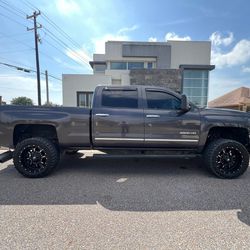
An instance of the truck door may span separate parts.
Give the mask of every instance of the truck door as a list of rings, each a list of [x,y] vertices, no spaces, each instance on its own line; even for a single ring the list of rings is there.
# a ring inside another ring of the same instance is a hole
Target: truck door
[[[143,146],[144,140],[144,115],[142,105],[141,88],[131,87],[126,88],[122,87],[106,87],[104,88],[99,88],[97,92],[98,97],[98,102],[94,103],[94,107],[92,113],[92,139],[94,147],[139,147]]]
[[[155,147],[188,148],[197,147],[199,139],[200,123],[200,116],[198,110],[191,109],[190,111],[186,112],[181,111],[181,100],[176,96],[164,91],[153,89],[145,89],[144,96],[145,104],[144,102],[145,108],[144,112],[145,120],[145,147]]]

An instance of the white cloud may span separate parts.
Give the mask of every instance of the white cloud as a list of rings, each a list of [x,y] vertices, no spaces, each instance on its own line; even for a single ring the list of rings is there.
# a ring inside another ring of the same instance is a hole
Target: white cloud
[[[242,68],[242,72],[246,73],[250,73],[250,67],[247,67],[243,66]]]
[[[209,38],[211,41],[213,46],[221,46],[219,45],[227,46],[231,44],[234,40],[234,36],[232,32],[230,32],[229,31],[228,36],[223,37],[223,36],[220,32],[216,31],[217,32],[212,33],[210,37]]]
[[[61,13],[63,15],[68,16],[74,14],[80,13],[80,7],[77,2],[76,2],[73,0],[56,0],[56,7],[60,14]]]
[[[93,60],[92,59],[84,49],[73,49],[67,48],[65,52],[67,55],[68,56],[74,60],[75,61],[83,65],[84,67],[89,66],[89,61]]]
[[[211,55],[211,59],[212,63],[216,65],[216,67],[220,68],[225,67],[229,67],[243,64],[250,60],[250,40],[242,39],[244,40],[239,41],[231,51],[227,53],[224,53],[215,48],[212,50]]]
[[[93,37],[92,42],[94,46],[94,53],[102,54],[105,53],[105,42],[110,41],[127,41],[131,40],[128,34],[126,33],[128,33],[137,29],[138,29],[138,25],[134,25],[130,27],[125,27],[118,30],[116,33],[112,34],[104,34],[103,36],[94,38]]]
[[[63,67],[67,69],[72,70],[76,73],[85,73],[85,70],[84,72],[82,71],[86,68],[84,66],[84,68],[80,65],[72,65],[72,64],[65,61],[64,61],[58,57],[53,57],[53,59]]]
[[[131,32],[138,29],[138,25],[134,25],[130,27],[125,27],[120,29],[117,33],[119,35],[121,35],[128,32]]]
[[[110,41],[128,41],[130,40],[129,36],[125,35],[124,35],[107,34],[99,38],[96,38],[92,39],[92,41],[94,45],[94,53],[101,53],[99,54],[105,53],[105,42]]]
[[[211,71],[214,72],[210,74],[209,93],[209,101],[210,101],[216,98],[225,94],[226,93],[243,86],[249,86],[250,79],[247,75],[247,77],[241,77],[236,75],[232,76],[228,76],[228,74],[218,74],[218,71]]]
[[[186,41],[190,41],[191,39],[191,37],[190,36],[186,36],[182,37],[178,35],[174,32],[168,32],[165,36],[165,41],[171,40]]]
[[[157,38],[155,37],[151,37],[147,40],[150,42],[157,42]]]

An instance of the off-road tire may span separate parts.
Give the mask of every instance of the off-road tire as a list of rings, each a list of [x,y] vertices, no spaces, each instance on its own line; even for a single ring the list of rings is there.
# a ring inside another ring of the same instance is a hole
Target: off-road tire
[[[219,140],[212,141],[206,148],[203,155],[204,157],[205,164],[210,171],[219,178],[230,179],[236,178],[242,175],[247,169],[249,165],[249,155],[247,150],[244,145],[238,142],[233,140],[223,139],[217,139]]]
[[[55,145],[48,139],[37,137],[25,139],[17,144],[15,150],[13,154],[13,160],[15,167],[19,173],[26,177],[33,178],[39,178],[44,177],[51,173],[54,170],[58,163],[60,158],[60,154],[57,149]]]

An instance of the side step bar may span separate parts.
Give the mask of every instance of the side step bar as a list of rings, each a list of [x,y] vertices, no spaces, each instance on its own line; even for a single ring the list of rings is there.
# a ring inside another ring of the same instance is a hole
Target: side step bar
[[[12,159],[13,155],[13,152],[11,151],[7,151],[1,154],[0,155],[0,163],[3,163],[11,159]]]

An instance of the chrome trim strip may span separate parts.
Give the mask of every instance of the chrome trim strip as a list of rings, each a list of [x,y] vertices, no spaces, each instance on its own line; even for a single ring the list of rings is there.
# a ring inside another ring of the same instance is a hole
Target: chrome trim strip
[[[154,142],[198,142],[198,140],[196,139],[145,139],[145,140],[141,138],[95,138],[95,140],[104,141],[104,140],[111,141],[137,141]]]
[[[95,116],[104,117],[108,117],[109,115],[110,114],[98,113],[96,114],[95,115]]]
[[[146,143],[147,141],[150,142],[198,142],[198,140],[196,139],[145,139]]]
[[[142,138],[95,138],[95,140],[100,140],[100,141],[104,140],[113,141],[144,141],[144,139]]]
[[[149,118],[159,118],[160,116],[161,115],[157,115],[151,114],[153,115],[147,114],[146,117]]]

